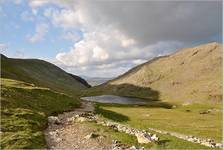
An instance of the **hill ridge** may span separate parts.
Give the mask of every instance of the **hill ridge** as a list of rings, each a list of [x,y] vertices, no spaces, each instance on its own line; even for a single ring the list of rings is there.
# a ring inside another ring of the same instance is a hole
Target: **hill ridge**
[[[50,88],[59,92],[68,93],[71,95],[79,94],[78,90],[79,91],[90,87],[88,83],[83,79],[82,78],[72,74],[68,73],[59,67],[44,60],[38,59],[25,59],[13,58],[9,58],[1,54],[1,77],[4,78],[12,79],[26,82],[34,84],[38,86],[46,87]]]
[[[125,73],[114,79],[108,82],[103,85],[105,87],[111,86],[115,87],[127,84],[132,85],[138,87],[146,88],[150,88],[159,92],[160,100],[169,101],[188,103],[193,102],[220,102],[222,97],[221,89],[222,73],[222,56],[221,58],[222,50],[222,44],[213,42],[209,43],[200,45],[193,47],[187,48],[183,48],[179,50],[173,54],[161,57],[157,57],[131,69]],[[140,91],[129,91],[129,93],[135,92],[136,93]],[[127,91],[125,93],[129,90],[125,87]]]

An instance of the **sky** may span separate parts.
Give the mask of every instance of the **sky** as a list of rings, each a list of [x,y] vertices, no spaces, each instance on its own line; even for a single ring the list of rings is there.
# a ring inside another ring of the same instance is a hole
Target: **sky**
[[[121,1],[71,0],[0,0],[0,52],[8,57],[23,58],[32,58],[43,59],[52,63],[71,73],[82,76],[95,77],[115,77],[125,72],[131,68],[147,61],[155,57],[171,54],[184,47],[189,47],[210,42],[222,42],[222,1],[143,1],[125,0]]]

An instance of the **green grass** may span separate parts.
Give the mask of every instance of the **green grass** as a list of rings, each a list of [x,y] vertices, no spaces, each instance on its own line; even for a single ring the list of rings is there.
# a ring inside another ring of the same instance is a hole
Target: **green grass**
[[[210,148],[197,144],[185,141],[172,136],[159,134],[159,133],[152,132],[150,131],[152,133],[157,134],[160,139],[160,141],[158,142],[153,142],[146,144],[139,144],[136,137],[122,132],[119,132],[113,129],[99,125],[95,123],[88,123],[89,126],[93,128],[98,132],[101,133],[107,137],[114,140],[117,140],[126,145],[131,146],[133,145],[139,147],[143,147],[149,149],[210,149]]]
[[[46,148],[46,143],[44,138],[43,131],[47,125],[47,117],[50,115],[56,114],[79,106],[80,103],[78,98],[71,97],[67,95],[53,91],[47,88],[37,87],[31,84],[14,80],[6,79],[1,78],[1,132],[1,149],[30,149],[34,148],[37,149]]]
[[[70,95],[75,96],[79,94],[81,90],[87,88],[87,86],[78,81],[77,78],[80,79],[79,77],[76,77],[69,74],[58,67],[48,62],[42,60],[34,59],[17,59],[9,58],[2,56],[1,59],[1,77],[4,78],[12,79],[25,82],[30,83],[34,85],[43,87],[47,87],[55,91],[66,93]]]
[[[187,135],[193,135],[202,138],[210,138],[220,142],[222,141],[222,118],[221,107],[220,105],[214,105],[196,104],[185,106],[179,106],[173,109],[168,109],[160,107],[140,106],[131,105],[127,105],[105,104],[99,104],[98,102],[96,109],[97,114],[104,118],[123,123],[128,124],[135,128],[148,129],[149,127],[157,129],[169,131],[176,132]],[[201,114],[199,113],[212,108],[219,110],[217,111],[213,111],[208,114]],[[190,110],[190,112],[187,111]]]

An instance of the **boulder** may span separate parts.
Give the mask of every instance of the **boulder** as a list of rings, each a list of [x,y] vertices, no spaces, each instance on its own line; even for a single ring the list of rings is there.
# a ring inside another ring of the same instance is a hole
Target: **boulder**
[[[160,139],[155,135],[157,134],[153,134],[151,138],[152,141],[158,141]]]
[[[77,119],[75,117],[71,117],[66,119],[68,120],[66,121],[71,122],[73,122]]]
[[[149,143],[151,142],[151,139],[149,135],[145,133],[137,133],[136,136],[139,144],[140,143],[146,143],[144,144]]]
[[[48,119],[48,123],[51,124],[60,124],[61,123],[58,117],[54,116],[49,116]]]
[[[87,118],[83,117],[79,117],[75,120],[78,122],[83,122],[87,121]]]

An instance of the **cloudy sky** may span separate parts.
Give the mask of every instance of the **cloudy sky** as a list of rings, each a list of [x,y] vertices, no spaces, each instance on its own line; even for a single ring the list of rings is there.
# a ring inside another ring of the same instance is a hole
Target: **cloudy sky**
[[[0,0],[0,49],[2,53],[9,57],[30,58],[39,58],[49,61],[70,72],[75,74],[96,77],[113,77],[118,75],[139,64],[149,60],[154,57],[165,55],[175,52],[178,48],[188,47],[209,42],[221,42],[222,5],[222,1],[133,1],[124,1],[68,0]]]

